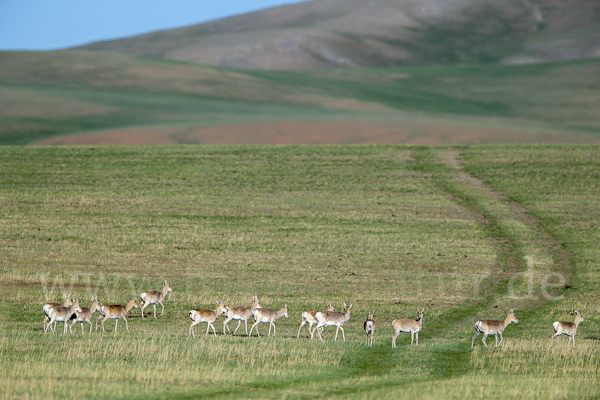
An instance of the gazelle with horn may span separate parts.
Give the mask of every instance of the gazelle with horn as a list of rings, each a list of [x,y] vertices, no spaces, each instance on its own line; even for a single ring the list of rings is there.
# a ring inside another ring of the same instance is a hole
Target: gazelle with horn
[[[72,334],[72,327],[78,322],[82,323],[81,324],[82,335],[84,333],[83,328],[83,323],[85,322],[89,323],[90,327],[89,331],[90,335],[92,331],[92,327],[91,316],[97,311],[101,309],[98,302],[98,296],[92,298],[92,303],[90,308],[82,307],[80,312],[76,312],[71,318],[73,322],[71,324],[69,329]]]
[[[568,345],[572,341],[574,347],[575,343],[574,337],[577,331],[578,326],[584,319],[578,311],[574,311],[575,318],[573,323],[569,322],[561,321],[555,321],[553,324],[553,328],[555,332],[552,337],[553,340],[555,337],[558,344],[560,334],[566,334],[569,338]]]
[[[496,347],[503,342],[503,338],[502,333],[509,324],[514,322],[516,325],[519,321],[514,314],[514,309],[511,309],[508,314],[505,320],[478,320],[475,324],[475,328],[476,332],[472,339],[472,349],[474,341],[478,336],[479,334],[483,333],[482,341],[485,347],[487,347],[486,341],[487,335],[494,335],[495,337]],[[497,338],[499,334],[501,339],[499,344]]]
[[[206,338],[211,327],[216,338],[216,332],[213,323],[218,317],[222,313],[226,312],[226,307],[223,301],[217,301],[217,306],[215,310],[205,309],[194,309],[189,311],[189,315],[192,321],[189,330],[189,335],[192,335],[195,339],[194,326],[199,323],[206,322],[207,324],[207,330],[205,336]]]
[[[49,313],[51,308],[58,307],[69,307],[72,305],[72,301],[70,297],[70,293],[63,295],[64,302],[62,303],[47,303],[43,305],[43,311],[45,315],[44,320],[44,331],[46,331],[46,325],[47,323],[50,319]],[[55,325],[52,329],[54,331],[55,329]]]
[[[364,323],[364,329],[367,336],[367,346],[372,346],[375,329],[375,323],[373,320],[374,311],[370,311],[368,314],[367,319]]]
[[[321,335],[324,326],[336,326],[336,333],[334,341],[338,341],[337,340],[338,333],[341,329],[344,341],[345,341],[345,335],[343,327],[342,327],[344,323],[348,321],[350,317],[350,309],[352,308],[352,304],[348,305],[344,302],[343,304],[345,312],[326,311],[324,312],[317,312],[315,315],[317,321],[317,325],[313,332],[317,331],[318,336],[321,341],[323,340]]]
[[[422,327],[424,308],[420,310],[417,306],[417,311],[418,315],[417,319],[403,318],[395,319],[392,323],[392,327],[394,328],[395,332],[392,338],[392,348],[396,348],[396,339],[399,334],[403,332],[411,333],[411,346],[412,346],[416,336],[416,346],[418,346],[418,335]]]
[[[252,302],[251,307],[241,306],[226,306],[225,316],[226,318],[223,324],[223,333],[225,336],[225,328],[229,332],[231,332],[227,324],[230,320],[237,320],[237,326],[233,333],[234,336],[242,321],[244,321],[245,325],[246,335],[248,335],[247,323],[249,318],[253,316],[256,309],[262,307],[259,302],[257,294],[255,295]]]
[[[297,338],[299,338],[300,331],[305,324],[309,324],[308,328],[312,339],[314,332],[312,326],[317,323],[316,314],[319,311],[313,310],[305,311],[301,314],[301,324],[298,331]],[[326,311],[335,311],[333,306],[330,302]]]
[[[102,317],[104,317],[101,322],[103,332],[105,332],[104,328],[104,324],[107,319],[116,319],[114,332],[117,333],[118,320],[122,318],[125,322],[127,332],[129,333],[127,320],[126,317],[128,312],[133,308],[138,308],[138,304],[136,302],[133,296],[128,299],[129,300],[126,306],[118,305],[105,305],[101,306],[99,310],[100,314],[96,321],[96,326],[95,330],[97,331],[98,320]]]
[[[275,337],[276,333],[275,326],[274,322],[278,319],[282,317],[288,318],[288,313],[287,304],[285,304],[282,309],[278,311],[268,308],[256,308],[254,315],[255,323],[252,325],[249,336],[251,336],[253,329],[256,327],[257,334],[260,339],[260,335],[258,329],[258,323],[269,323],[269,328],[268,337],[270,337],[271,328],[272,326],[274,334],[273,337]]]
[[[163,286],[162,291],[155,291],[153,290],[145,291],[140,294],[140,298],[142,303],[141,309],[142,319],[144,316],[144,310],[148,305],[152,304],[154,309],[154,318],[156,318],[156,304],[160,304],[162,306],[161,317],[163,316],[164,312],[164,306],[163,302],[167,293],[173,291],[169,284],[168,285],[167,280],[163,280]]]
[[[74,299],[72,303],[71,307],[66,307],[62,306],[54,307],[49,310],[50,320],[46,326],[45,333],[47,332],[47,329],[52,327],[52,324],[56,322],[56,321],[65,323],[64,334],[68,333],[67,332],[68,321],[72,318],[70,317],[77,312],[81,312],[82,311],[80,307],[78,299]],[[54,329],[52,332],[55,333]]]

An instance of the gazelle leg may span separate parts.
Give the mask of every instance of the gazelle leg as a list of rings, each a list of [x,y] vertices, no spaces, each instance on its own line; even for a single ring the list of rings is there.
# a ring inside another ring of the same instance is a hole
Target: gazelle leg
[[[162,317],[164,313],[164,304],[161,302],[158,303],[162,306],[161,316],[160,314],[161,318]]]
[[[209,332],[210,327],[210,323],[207,323],[207,330],[205,334],[205,336],[206,338]]]
[[[416,345],[418,348],[418,338],[419,332],[416,332]]]
[[[242,320],[237,320],[236,328],[233,333],[234,336],[235,334],[241,325]],[[246,325],[246,335],[247,333],[247,323]]]
[[[156,320],[156,305],[157,304],[153,303],[154,317]]]
[[[148,305],[147,303],[143,302],[143,299],[142,302],[140,309],[141,307],[141,317],[144,318],[144,310],[147,305]]]
[[[484,335],[482,339],[482,341],[485,347],[487,348],[486,339],[488,335],[487,333],[484,333]]]
[[[413,346],[414,340],[414,331],[411,331],[411,346]]]
[[[114,321],[116,321],[115,324],[115,328],[114,333],[118,332],[117,331],[118,321],[119,319],[118,318]]]
[[[503,338],[502,333],[499,333],[500,339],[501,339],[499,344],[497,345],[501,345],[502,341],[503,343]]]
[[[337,341],[338,334],[339,330],[339,325],[336,330],[336,336],[335,334],[334,342]]]
[[[299,338],[299,335],[302,328],[302,327],[307,323],[303,320],[300,326],[298,331],[297,338]],[[310,325],[309,327],[309,334],[310,332]]]
[[[343,337],[344,343],[345,341],[345,335],[343,327],[340,326],[339,328],[341,329]]]
[[[273,333],[274,331],[273,337],[277,336],[276,335],[276,328],[274,323],[270,323],[273,325]]]
[[[107,316],[105,316],[101,322],[103,332],[105,332],[104,325],[105,321],[109,318],[108,314]]]
[[[479,331],[476,331],[476,334],[473,336],[472,341],[472,346],[471,346],[473,349],[474,345],[474,340],[477,338],[480,333]]]
[[[246,334],[248,337],[248,333],[247,324],[248,319],[244,319],[245,325]],[[241,319],[240,322],[241,324]]]
[[[212,326],[213,333],[216,338],[216,333],[214,325],[212,323],[208,324],[210,325],[211,328]]]
[[[272,326],[272,322],[269,322],[269,326],[268,337],[270,337],[270,334]]]
[[[396,339],[400,332],[399,330],[397,333],[396,331],[392,338],[392,348],[396,348]]]

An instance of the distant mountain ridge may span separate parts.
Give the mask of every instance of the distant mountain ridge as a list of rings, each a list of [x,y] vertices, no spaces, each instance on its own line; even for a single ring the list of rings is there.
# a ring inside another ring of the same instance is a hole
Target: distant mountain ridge
[[[94,43],[80,47],[87,50],[118,52],[228,67],[252,69],[296,69],[321,67],[413,65],[459,63],[524,63],[600,57],[600,1],[596,0],[313,0],[306,2],[283,6],[177,29],[156,32],[128,38]]]

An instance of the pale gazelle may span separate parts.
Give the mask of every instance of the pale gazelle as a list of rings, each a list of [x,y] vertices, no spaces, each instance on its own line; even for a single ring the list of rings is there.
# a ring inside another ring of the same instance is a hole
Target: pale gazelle
[[[341,329],[343,336],[345,342],[345,335],[343,327],[342,327],[345,322],[349,320],[350,316],[350,311],[352,304],[348,305],[344,302],[343,304],[344,308],[344,313],[332,311],[318,312],[315,315],[317,321],[317,325],[313,332],[317,331],[319,339],[322,341],[323,340],[321,335],[324,326],[335,326],[337,327],[334,341],[337,341],[338,332]]]
[[[308,323],[309,325],[308,329],[312,339],[314,331],[312,328],[313,324],[317,323],[316,317],[316,313],[319,311],[314,310],[310,310],[308,311],[304,311],[301,315],[301,317],[302,321],[298,331],[297,338],[299,338],[299,336],[301,329],[304,325]],[[328,305],[327,311],[334,311],[334,307],[330,302]]]
[[[164,306],[163,302],[167,293],[173,291],[169,284],[164,279],[162,291],[156,291],[152,290],[143,292],[139,295],[142,303],[141,308],[142,319],[144,316],[144,310],[148,305],[152,304],[154,309],[154,318],[156,318],[156,304],[160,304],[162,306],[161,317],[163,316],[164,310]]]
[[[80,312],[76,312],[71,318],[73,322],[71,324],[69,328],[72,334],[72,327],[78,322],[82,323],[81,324],[82,335],[83,333],[83,323],[85,322],[89,323],[90,327],[89,331],[91,335],[92,330],[92,326],[91,317],[96,311],[101,310],[98,302],[98,296],[92,298],[92,303],[90,308],[82,307]]]
[[[421,329],[422,325],[424,309],[423,307],[420,311],[418,307],[417,308],[418,315],[417,319],[403,318],[395,319],[392,323],[392,327],[394,328],[395,332],[392,339],[392,347],[395,348],[396,346],[396,339],[399,334],[403,332],[411,333],[411,347],[413,344],[416,335],[416,346],[418,346],[418,334]]]
[[[194,326],[199,323],[206,322],[207,324],[207,330],[205,336],[206,338],[211,327],[212,327],[215,338],[216,336],[216,332],[213,323],[217,318],[220,314],[225,312],[226,308],[223,301],[217,301],[217,306],[215,310],[205,309],[194,309],[189,311],[189,315],[192,321],[189,331],[189,335],[192,335],[195,339]]]
[[[256,295],[253,297],[253,301],[251,307],[241,306],[226,306],[225,316],[226,318],[223,325],[223,333],[225,336],[225,328],[229,332],[231,332],[227,324],[227,323],[233,319],[238,321],[235,329],[233,333],[234,336],[236,332],[240,325],[243,320],[245,324],[246,335],[248,335],[247,324],[248,319],[253,316],[254,313],[257,308],[263,308],[260,304],[257,296]]]
[[[99,310],[100,314],[96,321],[96,326],[95,330],[97,331],[98,320],[102,317],[104,317],[101,322],[103,332],[105,332],[104,327],[104,322],[108,319],[116,319],[114,332],[117,333],[118,320],[122,318],[125,322],[127,332],[129,333],[127,320],[126,318],[127,314],[132,307],[138,308],[138,304],[136,302],[134,297],[130,297],[128,302],[126,306],[118,305],[105,305],[101,306]]]
[[[472,342],[472,349],[474,341],[479,334],[483,333],[484,335],[482,339],[483,344],[487,347],[486,340],[488,335],[495,335],[496,348],[503,340],[502,334],[505,329],[509,324],[513,322],[516,324],[519,322],[514,313],[514,309],[511,309],[508,314],[504,321],[500,320],[479,320],[475,323],[475,327],[476,333],[473,337]],[[499,344],[496,336],[499,335],[501,339]]]
[[[276,331],[274,322],[283,316],[288,319],[288,313],[287,304],[285,304],[282,309],[278,311],[268,308],[257,308],[254,314],[254,318],[256,322],[252,325],[249,335],[250,337],[255,326],[256,328],[257,334],[260,339],[260,336],[257,325],[260,323],[270,323],[269,328],[268,337],[270,337],[271,328],[272,326],[274,334],[273,337],[275,337]]]
[[[46,327],[47,321],[51,320],[50,319],[49,312],[51,308],[58,307],[69,307],[72,305],[72,301],[70,297],[70,293],[68,294],[63,295],[64,301],[63,303],[47,303],[43,305],[43,311],[45,315],[44,320],[44,329],[46,332]],[[55,326],[51,329],[55,330]]]
[[[46,333],[48,328],[51,328],[52,324],[56,322],[56,321],[65,323],[64,334],[68,333],[67,332],[67,328],[68,322],[71,318],[72,315],[76,312],[81,312],[81,310],[78,299],[74,299],[71,307],[66,307],[62,306],[54,307],[49,310],[50,320],[46,326],[45,333]],[[54,329],[52,332],[55,333]]]
[[[552,340],[555,336],[558,344],[560,334],[566,334],[569,338],[568,345],[572,341],[574,347],[575,341],[574,339],[578,326],[584,319],[579,312],[580,311],[575,311],[575,318],[573,323],[569,322],[559,321],[554,321],[553,326],[555,332],[552,337]]]
[[[374,311],[370,311],[368,314],[367,319],[364,323],[364,329],[367,336],[367,344],[368,346],[372,346],[375,329],[375,323],[372,318],[373,318]]]

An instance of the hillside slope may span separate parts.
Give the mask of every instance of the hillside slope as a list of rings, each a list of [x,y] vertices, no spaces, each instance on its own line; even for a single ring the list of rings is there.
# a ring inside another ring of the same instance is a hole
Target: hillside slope
[[[157,32],[124,39],[94,43],[82,47],[88,50],[119,52],[229,67],[255,69],[289,69],[340,66],[391,66],[395,65],[467,62],[496,62],[519,63],[585,58],[600,56],[600,3],[595,0],[316,0],[302,3],[278,7],[183,28]]]

